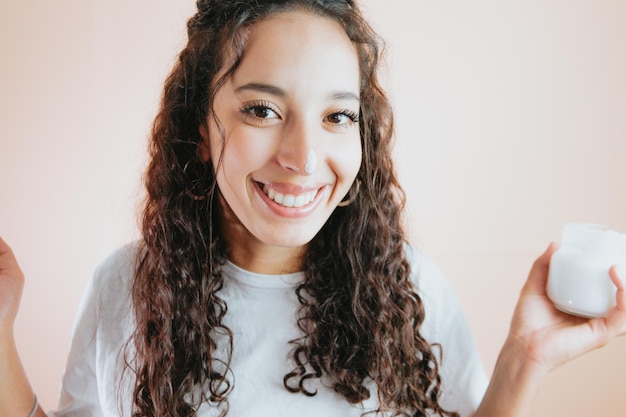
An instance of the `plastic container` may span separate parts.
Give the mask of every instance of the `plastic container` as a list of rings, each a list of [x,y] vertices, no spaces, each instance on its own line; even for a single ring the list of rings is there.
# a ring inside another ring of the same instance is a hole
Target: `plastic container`
[[[561,246],[552,256],[550,263],[547,291],[547,295],[558,309],[567,313],[589,318],[606,316],[609,310],[615,306],[615,300],[616,288],[610,279],[608,271],[612,265],[617,265],[621,271],[626,271],[626,235],[613,231],[602,225],[569,223],[564,226]]]

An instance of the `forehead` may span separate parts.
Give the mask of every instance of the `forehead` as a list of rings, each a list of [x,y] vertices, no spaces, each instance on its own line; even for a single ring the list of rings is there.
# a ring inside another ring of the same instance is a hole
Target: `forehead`
[[[237,78],[256,78],[260,80],[286,83],[305,80],[311,83],[324,80],[324,84],[335,84],[337,88],[354,90],[358,94],[360,76],[359,61],[356,47],[340,24],[332,19],[301,10],[273,14],[252,25],[248,30],[246,44],[241,62],[234,75]]]

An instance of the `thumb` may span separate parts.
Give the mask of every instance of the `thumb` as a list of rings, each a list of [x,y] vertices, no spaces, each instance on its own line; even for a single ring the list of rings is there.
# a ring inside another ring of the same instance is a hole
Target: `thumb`
[[[12,251],[9,245],[0,237],[0,275],[4,275],[12,277],[22,277],[22,272]]]
[[[532,266],[527,280],[522,290],[522,293],[538,295],[544,295],[546,290],[547,281],[550,262],[551,257],[558,248],[558,244],[554,242],[551,242],[546,250],[535,261]]]

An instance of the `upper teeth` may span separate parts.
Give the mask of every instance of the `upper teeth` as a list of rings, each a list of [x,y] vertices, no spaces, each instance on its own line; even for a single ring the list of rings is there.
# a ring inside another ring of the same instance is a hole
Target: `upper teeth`
[[[280,193],[269,187],[266,184],[263,188],[264,193],[272,200],[278,204],[287,207],[301,207],[308,204],[314,200],[317,193],[317,190],[312,191],[298,195],[286,194]]]

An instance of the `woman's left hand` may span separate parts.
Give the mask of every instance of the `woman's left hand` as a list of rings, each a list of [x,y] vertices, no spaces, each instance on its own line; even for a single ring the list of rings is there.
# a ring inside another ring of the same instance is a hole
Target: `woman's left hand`
[[[610,278],[617,288],[616,305],[604,318],[587,319],[563,313],[555,308],[547,296],[546,289],[550,259],[557,246],[552,243],[547,250],[535,261],[520,295],[512,320],[508,341],[515,341],[525,347],[526,359],[532,362],[546,373],[583,354],[606,344],[613,337],[626,333],[626,290],[623,278],[619,278],[615,265],[609,271]]]
[[[543,378],[550,371],[583,354],[606,344],[612,338],[626,332],[626,289],[624,283],[618,276],[615,266],[611,268],[609,274],[617,289],[616,299],[617,304],[605,318],[587,319],[566,314],[557,310],[547,296],[546,289],[550,259],[557,246],[553,244],[534,263],[521,293],[513,315],[509,334],[499,356],[489,386],[481,404],[474,417],[525,417],[529,415],[532,403]]]

